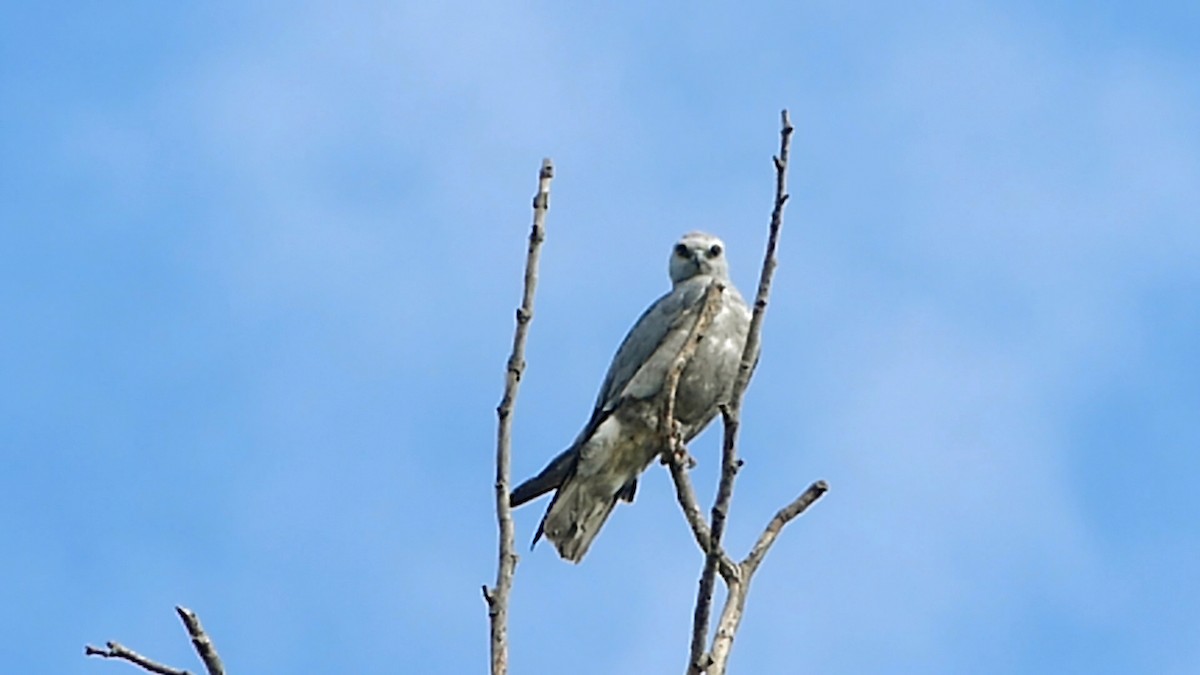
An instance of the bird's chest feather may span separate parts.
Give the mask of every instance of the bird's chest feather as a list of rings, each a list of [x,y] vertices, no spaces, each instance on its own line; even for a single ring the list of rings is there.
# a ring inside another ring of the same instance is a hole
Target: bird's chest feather
[[[683,422],[695,422],[712,415],[717,405],[727,396],[735,378],[745,342],[744,318],[736,308],[725,305],[715,316],[711,326],[682,375],[677,393],[676,405],[677,417]]]

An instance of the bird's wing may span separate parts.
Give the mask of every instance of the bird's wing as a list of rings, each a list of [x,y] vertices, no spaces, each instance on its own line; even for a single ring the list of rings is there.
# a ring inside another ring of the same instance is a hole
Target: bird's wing
[[[552,490],[559,488],[574,471],[578,460],[577,448],[573,445],[557,456],[539,473],[517,486],[510,494],[510,504],[514,508],[534,499]]]
[[[606,413],[612,410],[623,397],[645,398],[657,394],[669,365],[682,346],[708,285],[707,278],[697,278],[680,284],[669,293],[661,297],[644,312],[622,342],[615,355],[601,387],[595,406],[595,413]]]
[[[643,313],[618,348],[601,387],[592,415],[574,442],[557,456],[538,474],[516,487],[510,495],[510,503],[515,507],[561,487],[574,473],[581,458],[579,452],[624,397],[645,398],[656,395],[661,388],[666,372],[685,340],[708,286],[707,279],[695,279],[678,285],[669,293],[659,298]],[[637,484],[632,482],[623,488],[619,496],[627,501],[632,501]]]

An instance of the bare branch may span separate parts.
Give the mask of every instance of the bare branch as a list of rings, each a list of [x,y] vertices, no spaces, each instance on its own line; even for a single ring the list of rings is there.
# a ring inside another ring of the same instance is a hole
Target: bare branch
[[[201,659],[209,675],[224,675],[223,665],[210,638],[204,630],[195,612],[177,605],[176,610],[191,638],[193,645]],[[108,641],[105,648],[100,648],[89,645],[85,646],[85,655],[125,660],[149,672],[159,675],[192,675],[189,671],[172,667],[155,661],[114,641]]]
[[[769,523],[746,559],[737,566],[741,573],[740,578],[728,584],[728,592],[713,641],[713,646],[704,663],[710,675],[724,675],[732,645],[743,616],[750,583],[761,562],[785,525],[800,515],[829,489],[827,483],[821,480],[812,484],[807,490],[778,512]]]
[[[672,454],[664,454],[663,461],[670,471],[672,479],[675,485],[677,500],[692,531],[697,544],[703,552],[707,552],[711,545],[711,533],[708,525],[703,516],[693,487],[682,459],[671,450],[667,450]]]
[[[508,601],[518,558],[515,551],[512,511],[509,499],[512,415],[520,382],[525,366],[524,354],[529,324],[532,320],[540,250],[544,237],[544,224],[549,205],[549,190],[554,171],[552,162],[548,158],[543,160],[539,175],[538,190],[533,200],[533,222],[529,238],[525,270],[522,303],[516,313],[516,324],[512,351],[507,362],[504,395],[497,409],[498,422],[495,491],[496,510],[499,533],[497,578],[493,588],[483,587],[483,594],[488,606],[490,623],[491,675],[507,674],[508,660],[508,644],[507,629]]]
[[[767,245],[750,323],[738,373],[727,404],[721,408],[723,418],[722,467],[717,493],[711,513],[706,561],[700,580],[693,620],[693,632],[687,673],[691,675],[724,673],[734,637],[740,623],[751,578],[784,525],[801,513],[828,489],[824,481],[820,481],[777,514],[769,524],[745,562],[729,567],[717,555],[724,556],[722,541],[737,474],[743,463],[737,456],[737,436],[740,426],[740,411],[744,394],[757,364],[760,351],[762,325],[775,269],[779,236],[782,226],[784,209],[788,200],[787,175],[791,135],[794,131],[787,109],[781,112],[780,151],[772,160],[776,171],[776,187]],[[716,574],[718,570],[726,583],[728,592],[710,652],[704,651],[711,614]],[[685,507],[685,513],[690,522],[695,518]]]
[[[663,463],[667,465],[676,488],[677,499],[699,547],[713,567],[721,566],[723,573],[736,574],[736,567],[720,547],[704,519],[684,463],[689,458],[682,443],[674,411],[675,400],[680,377],[702,340],[719,308],[724,285],[715,281],[708,286],[699,312],[683,344],[668,370],[664,382],[662,397],[662,410],[659,417],[659,429],[663,442]],[[689,663],[698,663],[704,650],[707,628],[707,616],[701,629],[694,632]],[[709,593],[711,597],[711,580]]]
[[[209,675],[224,675],[223,665],[212,641],[204,630],[196,613],[189,609],[181,606],[176,606],[176,611],[184,624],[195,648]]]
[[[740,565],[747,580],[752,576],[784,527],[791,521],[803,513],[828,490],[828,484],[823,480],[819,480],[810,485],[807,490],[786,506],[777,512],[760,536],[745,560]]]
[[[735,480],[742,463],[737,456],[737,435],[740,424],[740,410],[743,397],[757,362],[760,349],[762,325],[776,263],[776,252],[783,219],[783,211],[788,199],[786,177],[791,135],[794,131],[788,113],[785,109],[781,114],[781,137],[779,154],[773,158],[776,171],[776,189],[767,245],[750,323],[738,373],[727,404],[722,407],[723,424],[722,467],[717,493],[711,513],[711,546],[701,575],[693,620],[693,630],[688,670],[689,675],[698,675],[714,666],[714,656],[703,654],[703,646],[707,640],[716,575],[719,567],[732,595],[734,587],[742,588],[710,552],[720,551]]]
[[[707,656],[707,667],[706,672],[710,675],[724,675],[735,635],[740,626],[740,622],[744,613],[745,603],[749,588],[749,577],[727,584],[728,591],[722,613],[719,619],[711,650]]]
[[[712,546],[709,550],[700,579],[696,604],[693,616],[693,628],[688,673],[694,675],[704,672],[711,663],[711,658],[703,654],[710,623],[716,574],[719,570],[728,585],[735,581],[735,575],[728,570],[740,571],[736,567],[730,568],[721,565],[719,559],[710,551],[723,551],[721,546],[736,473],[741,464],[736,455],[736,436],[739,422],[726,404],[721,409],[723,419],[722,468],[717,495],[711,513],[712,522],[711,531]]]
[[[723,569],[732,573],[736,566],[722,550],[713,551],[712,539],[709,527],[704,520],[692,485],[685,464],[689,457],[680,437],[674,410],[677,389],[682,372],[690,361],[719,309],[721,296],[725,289],[722,283],[714,281],[707,288],[695,321],[665,376],[662,397],[662,409],[659,416],[659,431],[663,441],[663,463],[667,465],[676,487],[677,500],[692,530],[698,545],[706,555],[712,553],[715,559],[723,564]]]
[[[665,376],[662,397],[662,409],[659,420],[659,431],[665,442],[665,451],[670,451],[678,459],[685,451],[680,438],[674,412],[676,394],[680,378],[684,369],[691,360],[708,329],[720,306],[720,299],[725,289],[724,283],[713,281],[708,286],[702,299],[701,307],[683,344],[671,364]]]
[[[85,655],[106,658],[114,658],[127,661],[149,672],[161,675],[192,675],[189,671],[175,668],[154,661],[145,656],[114,641],[106,642],[106,648],[100,648],[89,645],[85,645]]]
[[[780,152],[773,159],[776,172],[776,188],[767,244],[751,321],[739,371],[731,397],[730,406],[735,412],[740,409],[741,401],[758,359],[760,347],[762,325],[776,265],[776,254],[780,232],[782,227],[784,207],[789,198],[787,190],[787,174],[791,137],[794,130],[787,109],[781,112]]]

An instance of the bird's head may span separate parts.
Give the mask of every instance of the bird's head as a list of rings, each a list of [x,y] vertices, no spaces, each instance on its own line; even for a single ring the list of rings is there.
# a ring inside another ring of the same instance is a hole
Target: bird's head
[[[724,244],[718,237],[702,232],[694,232],[684,235],[673,248],[669,266],[669,272],[673,285],[699,275],[706,275],[722,280],[728,280],[728,268]]]

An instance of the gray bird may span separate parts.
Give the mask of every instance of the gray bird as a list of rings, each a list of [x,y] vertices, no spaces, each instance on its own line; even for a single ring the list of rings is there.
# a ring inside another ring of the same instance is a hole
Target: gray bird
[[[672,289],[646,309],[619,347],[603,382],[591,417],[571,446],[554,458],[545,469],[516,488],[510,496],[511,506],[519,506],[552,490],[556,491],[534,539],[535,544],[544,532],[564,559],[579,563],[619,499],[633,502],[639,476],[664,449],[658,426],[660,396],[670,365],[680,350],[700,310],[706,290],[715,279],[726,286],[711,325],[679,380],[674,409],[684,443],[692,439],[708,425],[732,390],[748,331],[751,312],[730,280],[723,242],[713,235],[697,232],[684,235],[672,250],[669,267]]]

